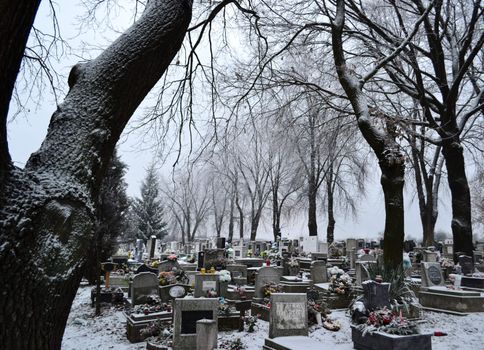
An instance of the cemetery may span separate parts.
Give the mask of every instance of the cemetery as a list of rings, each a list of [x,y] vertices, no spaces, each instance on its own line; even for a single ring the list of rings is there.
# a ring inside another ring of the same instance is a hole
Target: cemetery
[[[484,349],[484,0],[296,0],[136,0],[4,1],[0,1],[0,328],[0,350],[462,350]]]
[[[427,252],[417,264],[417,254],[412,254],[410,272],[404,270],[391,274],[381,262],[381,249],[356,249],[356,240],[342,241],[339,249],[314,255],[300,251],[278,255],[280,242],[266,242],[267,251],[260,252],[266,259],[256,256],[232,256],[231,244],[221,240],[208,243],[201,252],[194,248],[186,253],[178,253],[169,249],[164,252],[159,251],[149,259],[142,244],[136,244],[134,253],[128,252],[118,251],[117,256],[102,264],[100,298],[103,315],[95,321],[115,322],[108,327],[115,330],[116,347],[123,349],[233,349],[258,349],[275,350],[318,349],[324,343],[338,341],[332,345],[337,349],[445,349],[442,333],[455,343],[463,340],[457,332],[459,322],[482,323],[484,315],[484,291],[480,282],[484,275],[477,269],[481,261],[471,262],[463,254],[447,275],[446,259]],[[76,332],[86,328],[86,319],[81,319],[73,307],[66,332],[65,349],[72,348]],[[89,298],[97,299],[96,288],[80,287],[77,298],[83,298],[89,289]],[[300,269],[298,257],[311,260],[307,269]],[[113,298],[103,298],[107,291],[112,291]],[[247,277],[250,270],[253,274],[252,283]],[[186,262],[192,256],[199,257],[193,262]],[[481,341],[477,332],[472,341]],[[93,308],[94,300],[83,308]],[[112,278],[117,274],[126,278]]]

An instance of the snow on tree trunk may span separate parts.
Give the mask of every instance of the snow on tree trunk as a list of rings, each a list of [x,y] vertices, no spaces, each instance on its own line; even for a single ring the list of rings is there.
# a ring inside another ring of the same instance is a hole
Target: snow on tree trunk
[[[2,296],[0,300],[0,349],[59,349],[67,317],[80,280],[87,251],[92,248],[95,213],[94,206],[103,176],[121,132],[138,105],[162,75],[179,49],[191,18],[191,0],[151,0],[141,18],[96,59],[76,66],[71,73],[69,93],[52,117],[47,135],[40,149],[32,155],[24,170],[13,168],[5,180],[5,191],[0,192],[0,281]]]

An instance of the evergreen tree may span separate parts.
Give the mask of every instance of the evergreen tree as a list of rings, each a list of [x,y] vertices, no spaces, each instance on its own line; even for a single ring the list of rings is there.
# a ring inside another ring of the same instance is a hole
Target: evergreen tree
[[[154,165],[153,163],[147,170],[147,174],[141,186],[141,198],[137,198],[134,200],[132,208],[136,218],[137,224],[137,238],[143,239],[146,242],[153,235],[160,239],[167,235],[166,224],[163,219],[164,210],[160,193],[159,183]]]
[[[116,242],[126,229],[127,225],[127,219],[126,214],[129,206],[128,197],[126,193],[126,184],[124,180],[127,165],[120,160],[115,149],[110,165],[109,165],[106,175],[102,181],[101,190],[99,195],[97,211],[98,215],[98,219],[96,233],[96,249],[88,253],[88,260],[86,266],[85,276],[91,284],[95,283],[97,272],[97,263],[107,260],[114,252]]]

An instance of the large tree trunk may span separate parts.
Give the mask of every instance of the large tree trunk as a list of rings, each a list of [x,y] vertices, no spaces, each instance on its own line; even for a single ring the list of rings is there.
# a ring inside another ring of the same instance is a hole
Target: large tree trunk
[[[308,224],[309,236],[317,236],[318,232],[317,231],[317,206],[316,202],[317,198],[317,193],[316,186],[312,181],[309,182],[308,195]]]
[[[135,24],[95,60],[76,66],[71,73],[69,94],[53,115],[46,138],[38,152],[32,155],[24,169],[13,168],[6,180],[5,192],[1,192],[0,232],[0,316],[0,349],[60,349],[65,323],[82,274],[86,253],[92,248],[94,224],[96,217],[94,208],[103,176],[117,141],[124,127],[141,101],[160,78],[179,49],[191,18],[191,0],[160,1],[152,0],[148,4],[144,14]],[[2,38],[10,33],[2,33]]]
[[[335,222],[334,213],[334,204],[333,181],[333,174],[331,169],[328,173],[326,183],[327,181],[327,212],[328,216],[327,233],[327,241],[328,245],[334,242],[334,237]]]
[[[228,242],[230,242],[231,243],[233,239],[234,228],[234,224],[235,218],[234,218],[235,200],[234,195],[232,195],[230,205],[230,209],[228,229]]]
[[[257,232],[260,220],[261,215],[260,212],[256,212],[254,216],[254,213],[252,216],[251,223],[250,240],[253,241],[256,239]]]
[[[2,16],[0,23],[0,107],[0,193],[4,193],[4,187],[11,160],[8,149],[7,128],[7,121],[9,106],[17,75],[19,71],[29,35],[33,23],[41,0],[32,0],[30,1],[0,1],[0,12]]]
[[[453,236],[454,259],[457,260],[457,253],[461,253],[473,257],[472,227],[471,220],[471,201],[469,188],[465,170],[465,164],[463,150],[457,135],[452,138],[444,139],[442,145],[442,152],[444,157],[447,170],[447,176],[452,199],[452,212],[453,216],[451,225]]]
[[[381,178],[381,183],[384,194],[386,211],[385,218],[384,245],[384,265],[394,268],[401,264],[403,259],[404,221],[403,193],[404,175],[404,159],[395,140],[395,131],[394,126],[388,123],[386,132],[380,127],[372,122],[366,97],[362,90],[363,84],[347,66],[343,44],[343,31],[345,19],[345,0],[337,0],[335,17],[332,22],[332,46],[335,65],[339,80],[351,104],[357,120],[358,128],[378,159],[382,173]]]
[[[272,191],[272,199],[273,213],[273,217],[272,224],[274,241],[277,241],[277,237],[281,235],[280,224],[280,210],[279,205],[278,190],[278,186],[273,186]]]
[[[402,257],[404,237],[404,202],[403,197],[404,175],[404,163],[403,156],[398,152],[395,154],[387,153],[386,157],[380,160],[380,168],[382,172],[381,179],[381,183],[384,194],[386,216],[385,214],[384,253],[384,259],[385,263],[395,268],[402,263]]]

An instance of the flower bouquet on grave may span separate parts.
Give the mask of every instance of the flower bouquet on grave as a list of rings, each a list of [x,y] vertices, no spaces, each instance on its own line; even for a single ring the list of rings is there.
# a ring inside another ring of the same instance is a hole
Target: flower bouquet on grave
[[[229,316],[234,310],[228,303],[227,304],[223,298],[220,298],[224,300],[223,301],[219,303],[218,311],[218,315],[221,316]]]
[[[274,293],[278,293],[282,292],[282,289],[280,285],[274,282],[270,282],[266,284],[265,284],[263,288],[263,294],[264,298],[270,298],[271,294]]]
[[[331,318],[327,317],[323,323],[323,327],[328,330],[333,331],[337,331],[341,329],[341,323],[337,320],[332,320]]]
[[[167,303],[162,303],[158,295],[153,295],[148,297],[147,303],[135,305],[130,311],[129,314],[144,314],[146,315],[157,312],[171,312],[172,308],[171,304]]]
[[[170,254],[169,256],[168,254],[167,260],[175,262],[173,261],[177,261],[177,255],[175,254]]]
[[[158,260],[154,260],[153,262],[152,260],[151,267],[156,268],[158,268],[160,262]]]
[[[342,270],[335,266],[328,270],[331,276],[329,281],[330,283],[329,287],[329,291],[341,295],[347,295],[351,293],[353,285],[352,284],[352,280],[350,276]]]
[[[251,333],[255,331],[258,326],[257,327],[257,323],[259,315],[256,315],[252,316],[245,316],[244,318],[244,322],[247,327],[247,332]]]
[[[319,300],[308,299],[308,305],[307,303],[308,313],[308,320],[309,324],[315,324],[322,325],[322,319],[326,319],[327,315],[332,312],[328,309],[326,302]]]
[[[175,284],[177,283],[177,279],[174,273],[172,272],[160,272],[159,277],[159,282],[160,286],[165,286]]]
[[[362,331],[364,336],[366,333],[381,332],[396,335],[409,335],[418,334],[419,332],[416,324],[403,317],[401,311],[398,315],[385,307],[385,308],[370,312],[367,322],[356,327]]]
[[[226,270],[222,270],[220,271],[219,272],[219,281],[222,283],[227,283],[231,281],[231,275],[230,271]]]
[[[242,338],[236,338],[234,339],[230,339],[222,340],[220,343],[219,347],[220,349],[233,350],[245,350],[246,348],[241,339]]]

